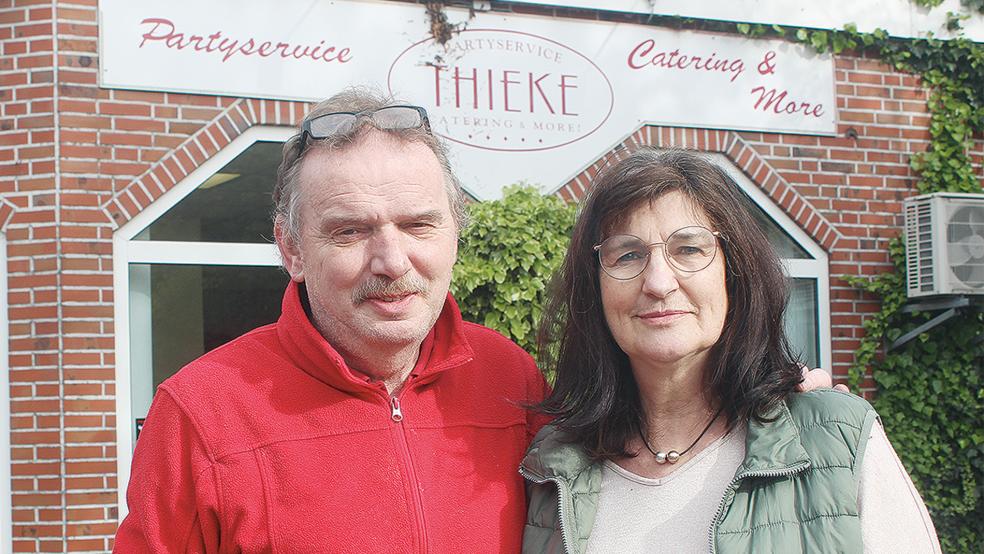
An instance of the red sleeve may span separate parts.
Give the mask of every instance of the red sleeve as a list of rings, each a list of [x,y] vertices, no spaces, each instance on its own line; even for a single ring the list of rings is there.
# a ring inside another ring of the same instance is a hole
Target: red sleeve
[[[527,356],[527,366],[525,370],[527,377],[529,395],[528,404],[535,405],[543,401],[550,394],[550,387],[540,370],[536,367],[535,363],[531,357]],[[531,442],[539,430],[545,425],[551,421],[551,418],[530,408],[527,412],[527,443]]]
[[[156,395],[135,448],[127,494],[128,514],[117,531],[113,552],[127,553],[136,552],[184,552],[205,553],[217,552],[219,544],[218,499],[213,463],[194,423],[168,391],[162,386]]]

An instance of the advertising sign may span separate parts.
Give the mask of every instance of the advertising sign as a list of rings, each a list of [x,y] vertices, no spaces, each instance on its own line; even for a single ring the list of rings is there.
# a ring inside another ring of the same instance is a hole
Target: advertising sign
[[[433,25],[423,5],[369,1],[260,0],[200,2],[181,0],[162,3],[100,1],[100,83],[103,87],[311,101],[321,100],[351,85],[369,86],[427,108],[434,131],[450,142],[454,166],[467,190],[479,199],[498,197],[502,187],[522,180],[553,191],[609,149],[644,124],[809,134],[832,134],[837,130],[832,58],[790,42],[595,21],[444,9],[449,22]]]
[[[897,37],[925,37],[931,34],[937,38],[949,39],[962,36],[978,42],[984,40],[984,17],[974,17],[968,0],[935,0],[931,3],[908,0],[793,0],[716,0],[510,0],[514,3],[531,4],[643,14],[662,15],[750,23],[821,29],[841,29],[850,23],[862,32],[872,32],[880,28]],[[950,28],[949,14],[970,14],[970,18],[962,18],[959,28]]]

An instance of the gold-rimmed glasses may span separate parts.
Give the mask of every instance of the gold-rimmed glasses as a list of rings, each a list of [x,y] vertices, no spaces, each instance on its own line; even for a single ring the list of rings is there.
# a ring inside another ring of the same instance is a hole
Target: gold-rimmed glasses
[[[662,246],[665,259],[674,268],[682,272],[691,273],[704,269],[712,263],[717,253],[720,233],[701,226],[687,226],[673,232],[663,242],[647,243],[637,236],[626,234],[613,235],[593,247],[598,254],[602,270],[611,277],[618,280],[630,280],[641,274],[649,264],[653,249]]]

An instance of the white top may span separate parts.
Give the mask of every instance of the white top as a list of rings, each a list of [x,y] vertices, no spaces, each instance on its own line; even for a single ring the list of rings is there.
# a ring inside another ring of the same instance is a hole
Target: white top
[[[711,523],[723,496],[745,454],[745,428],[735,430],[714,442],[666,476],[655,479],[638,476],[611,462],[605,462],[602,469],[602,483],[597,513],[587,546],[586,553],[639,552],[704,553],[709,551]],[[864,549],[866,553],[898,552],[941,553],[933,524],[920,497],[879,424],[872,427],[861,469],[858,497],[858,504]]]

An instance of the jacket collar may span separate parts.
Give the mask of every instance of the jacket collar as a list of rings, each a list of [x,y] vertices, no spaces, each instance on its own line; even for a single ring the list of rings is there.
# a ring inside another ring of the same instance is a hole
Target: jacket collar
[[[553,424],[548,424],[536,435],[520,465],[523,470],[540,479],[546,480],[561,479],[569,483],[574,480],[593,465],[591,460],[581,446],[572,442],[564,432]]]
[[[786,401],[782,402],[767,415],[771,421],[759,422],[754,419],[748,424],[745,459],[735,475],[739,476],[749,473],[764,473],[808,467],[810,459],[801,442],[799,431],[794,423]],[[567,442],[563,432],[551,424],[544,428],[533,441],[521,465],[524,470],[544,479],[562,479],[571,483],[593,464],[580,446]]]
[[[796,467],[808,467],[810,459],[802,444],[799,431],[793,420],[786,401],[782,401],[769,413],[767,419],[773,421],[759,422],[753,418],[748,424],[745,458],[737,474],[781,471]]]
[[[283,298],[281,315],[277,323],[277,332],[279,340],[292,362],[313,377],[337,389],[357,395],[379,394],[380,385],[369,382],[350,368],[342,357],[314,327],[304,309],[300,295],[302,291],[296,282],[290,281]],[[428,382],[436,378],[441,372],[464,364],[474,358],[474,353],[464,334],[464,325],[457,304],[449,293],[442,311],[430,332],[422,343],[418,363],[410,377],[417,383]]]

